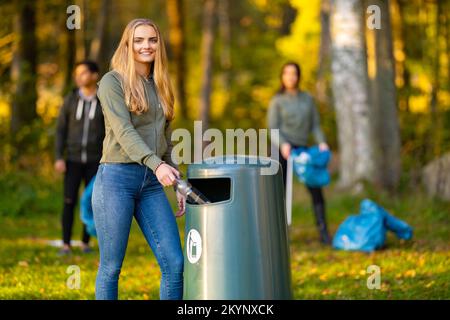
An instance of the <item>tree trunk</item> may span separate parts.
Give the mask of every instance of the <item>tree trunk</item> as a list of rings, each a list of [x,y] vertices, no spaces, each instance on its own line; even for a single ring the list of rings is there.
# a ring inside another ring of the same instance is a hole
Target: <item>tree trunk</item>
[[[63,91],[62,93],[64,97],[72,88],[73,84],[73,77],[72,75],[76,57],[76,44],[75,35],[78,30],[71,30],[66,26],[67,16],[68,15],[64,15],[62,21],[62,30],[64,30],[62,39],[63,43],[60,48],[62,49],[61,56],[61,65],[66,67],[64,68],[65,74]],[[66,7],[70,6],[73,2],[70,0],[65,0]]]
[[[90,45],[89,55],[89,59],[99,63],[99,58],[103,47],[103,43],[105,36],[105,31],[108,19],[108,9],[110,5],[110,0],[102,0],[97,17],[95,33]]]
[[[215,0],[206,0],[204,4],[203,13],[202,39],[201,50],[202,71],[200,108],[202,125],[203,131],[207,130],[209,126],[210,99],[212,84],[212,61],[214,29],[214,20]]]
[[[170,45],[172,50],[176,68],[176,88],[181,115],[184,120],[188,118],[185,84],[186,66],[186,54],[185,56],[186,49],[185,34],[184,19],[183,0],[167,0],[167,11],[169,23],[169,37]]]
[[[376,64],[374,77],[371,81],[371,100],[373,108],[374,120],[377,140],[378,144],[376,149],[379,154],[379,159],[377,171],[377,182],[381,187],[392,190],[397,186],[400,176],[400,133],[397,112],[397,98],[395,80],[395,64],[393,55],[392,32],[389,8],[389,3],[384,0],[372,0],[368,3],[380,6],[381,20],[381,28],[372,30],[374,34],[375,64]]]
[[[440,78],[441,65],[440,61],[441,51],[441,43],[440,39],[442,31],[442,27],[445,26],[445,20],[443,14],[443,5],[441,1],[437,1],[435,9],[436,10],[435,31],[435,39],[434,52],[432,66],[432,84],[430,102],[430,108],[432,120],[434,127],[432,134],[433,156],[440,156],[442,152],[442,133],[443,129],[442,122],[442,118],[440,115],[438,96],[441,89]]]
[[[295,20],[297,14],[297,10],[291,6],[290,2],[282,4],[282,15],[281,24],[279,30],[280,35],[283,36],[289,35],[291,31],[291,26],[292,24]]]
[[[435,34],[435,40],[433,60],[432,69],[432,87],[430,101],[430,109],[431,113],[435,116],[438,110],[438,93],[440,89],[439,77],[440,73],[440,42],[441,26],[442,4],[440,1],[437,1],[436,6]]]
[[[321,3],[320,15],[321,25],[320,41],[318,69],[316,87],[316,96],[319,102],[329,105],[330,85],[328,76],[330,72],[330,68],[331,52],[330,48],[331,44],[330,25],[330,13],[331,5],[330,0],[322,0]]]
[[[14,22],[14,31],[16,36],[15,47],[15,52],[12,64],[11,73],[12,81],[15,87],[12,104],[11,123],[11,133],[17,147],[21,147],[27,142],[23,139],[18,140],[17,133],[25,126],[30,125],[37,116],[36,108],[37,96],[37,90],[36,86],[37,78],[37,45],[35,32],[36,26],[36,5],[35,1],[20,0],[16,2],[16,12]]]
[[[218,4],[219,8],[218,13],[220,34],[222,42],[221,54],[220,58],[221,66],[227,73],[231,67],[231,29],[229,11],[229,0],[221,0]],[[229,84],[227,82],[227,87]]]
[[[87,39],[86,41],[87,35],[87,11],[88,13],[87,4],[87,0],[76,0],[75,3],[76,5],[80,6],[81,16],[81,28],[78,30],[72,30],[75,34],[75,44],[76,42],[75,49],[76,47],[75,56],[75,60],[78,61],[85,60],[87,57]]]
[[[356,187],[357,191],[361,186],[360,181],[366,180],[371,182],[375,180],[376,168],[376,162],[374,158],[374,133],[371,121],[371,111],[369,107],[367,72],[364,32],[365,25],[363,21],[363,7],[360,0],[333,0],[331,18],[332,56],[332,70],[333,74],[332,87],[337,118],[338,140],[340,147],[340,187]]]

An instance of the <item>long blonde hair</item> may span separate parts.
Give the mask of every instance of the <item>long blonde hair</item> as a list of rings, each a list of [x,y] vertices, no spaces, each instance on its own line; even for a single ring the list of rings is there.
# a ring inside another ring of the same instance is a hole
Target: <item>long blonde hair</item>
[[[156,86],[158,94],[161,100],[165,116],[168,120],[172,120],[174,116],[174,96],[168,73],[166,49],[159,29],[155,23],[148,19],[139,18],[141,19],[135,19],[128,23],[123,33],[119,44],[111,60],[111,69],[119,73],[122,78],[122,86],[124,93],[126,102],[130,111],[137,114],[141,114],[147,112],[149,108],[145,94],[144,85],[135,69],[135,63],[133,55],[133,39],[136,28],[141,25],[148,25],[154,28],[158,38],[159,45],[153,65],[153,76]]]

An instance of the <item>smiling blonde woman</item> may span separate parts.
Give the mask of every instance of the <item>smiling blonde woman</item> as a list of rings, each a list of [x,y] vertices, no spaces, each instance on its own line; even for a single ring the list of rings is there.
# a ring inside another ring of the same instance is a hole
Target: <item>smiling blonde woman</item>
[[[157,259],[161,270],[160,299],[181,299],[183,290],[183,257],[180,239],[175,218],[163,189],[174,184],[179,173],[171,157],[170,122],[173,118],[174,98],[168,74],[167,59],[164,43],[158,27],[149,19],[134,19],[126,26],[118,47],[113,56],[111,63],[111,71],[105,74],[100,82],[98,92],[105,119],[105,138],[103,144],[103,152],[94,187],[92,204],[100,252],[100,262],[96,282],[96,299],[118,299],[118,281],[127,245],[133,215]],[[182,195],[177,193],[179,210],[176,214],[177,217],[184,215],[185,201]]]

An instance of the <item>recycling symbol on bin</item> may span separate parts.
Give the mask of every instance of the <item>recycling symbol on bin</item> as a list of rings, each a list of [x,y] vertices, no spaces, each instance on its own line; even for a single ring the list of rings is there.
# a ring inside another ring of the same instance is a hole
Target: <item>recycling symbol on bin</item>
[[[200,259],[202,252],[202,239],[199,232],[195,229],[191,229],[188,234],[187,237],[187,241],[186,245],[187,251],[187,255],[188,259],[191,264],[195,263]]]

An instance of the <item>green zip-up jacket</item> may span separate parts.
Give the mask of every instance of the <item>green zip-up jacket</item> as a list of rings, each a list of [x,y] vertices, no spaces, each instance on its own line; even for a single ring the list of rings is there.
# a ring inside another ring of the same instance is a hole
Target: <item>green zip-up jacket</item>
[[[143,114],[139,115],[130,112],[125,102],[124,93],[121,84],[121,75],[115,71],[110,71],[103,76],[100,82],[97,94],[102,106],[105,122],[105,137],[103,143],[103,151],[100,163],[138,163],[147,166],[154,171],[159,164],[163,161],[176,168],[171,158],[171,153],[172,149],[170,123],[165,117],[162,106],[159,99],[153,77],[146,79],[142,78],[149,105],[149,110]]]
[[[318,112],[313,99],[307,92],[300,91],[295,95],[284,93],[280,93],[274,96],[270,103],[267,118],[269,129],[279,129],[279,144],[288,143],[300,146],[306,146],[308,141],[309,136],[312,132],[317,143],[325,142],[324,135],[320,127],[320,120]]]

